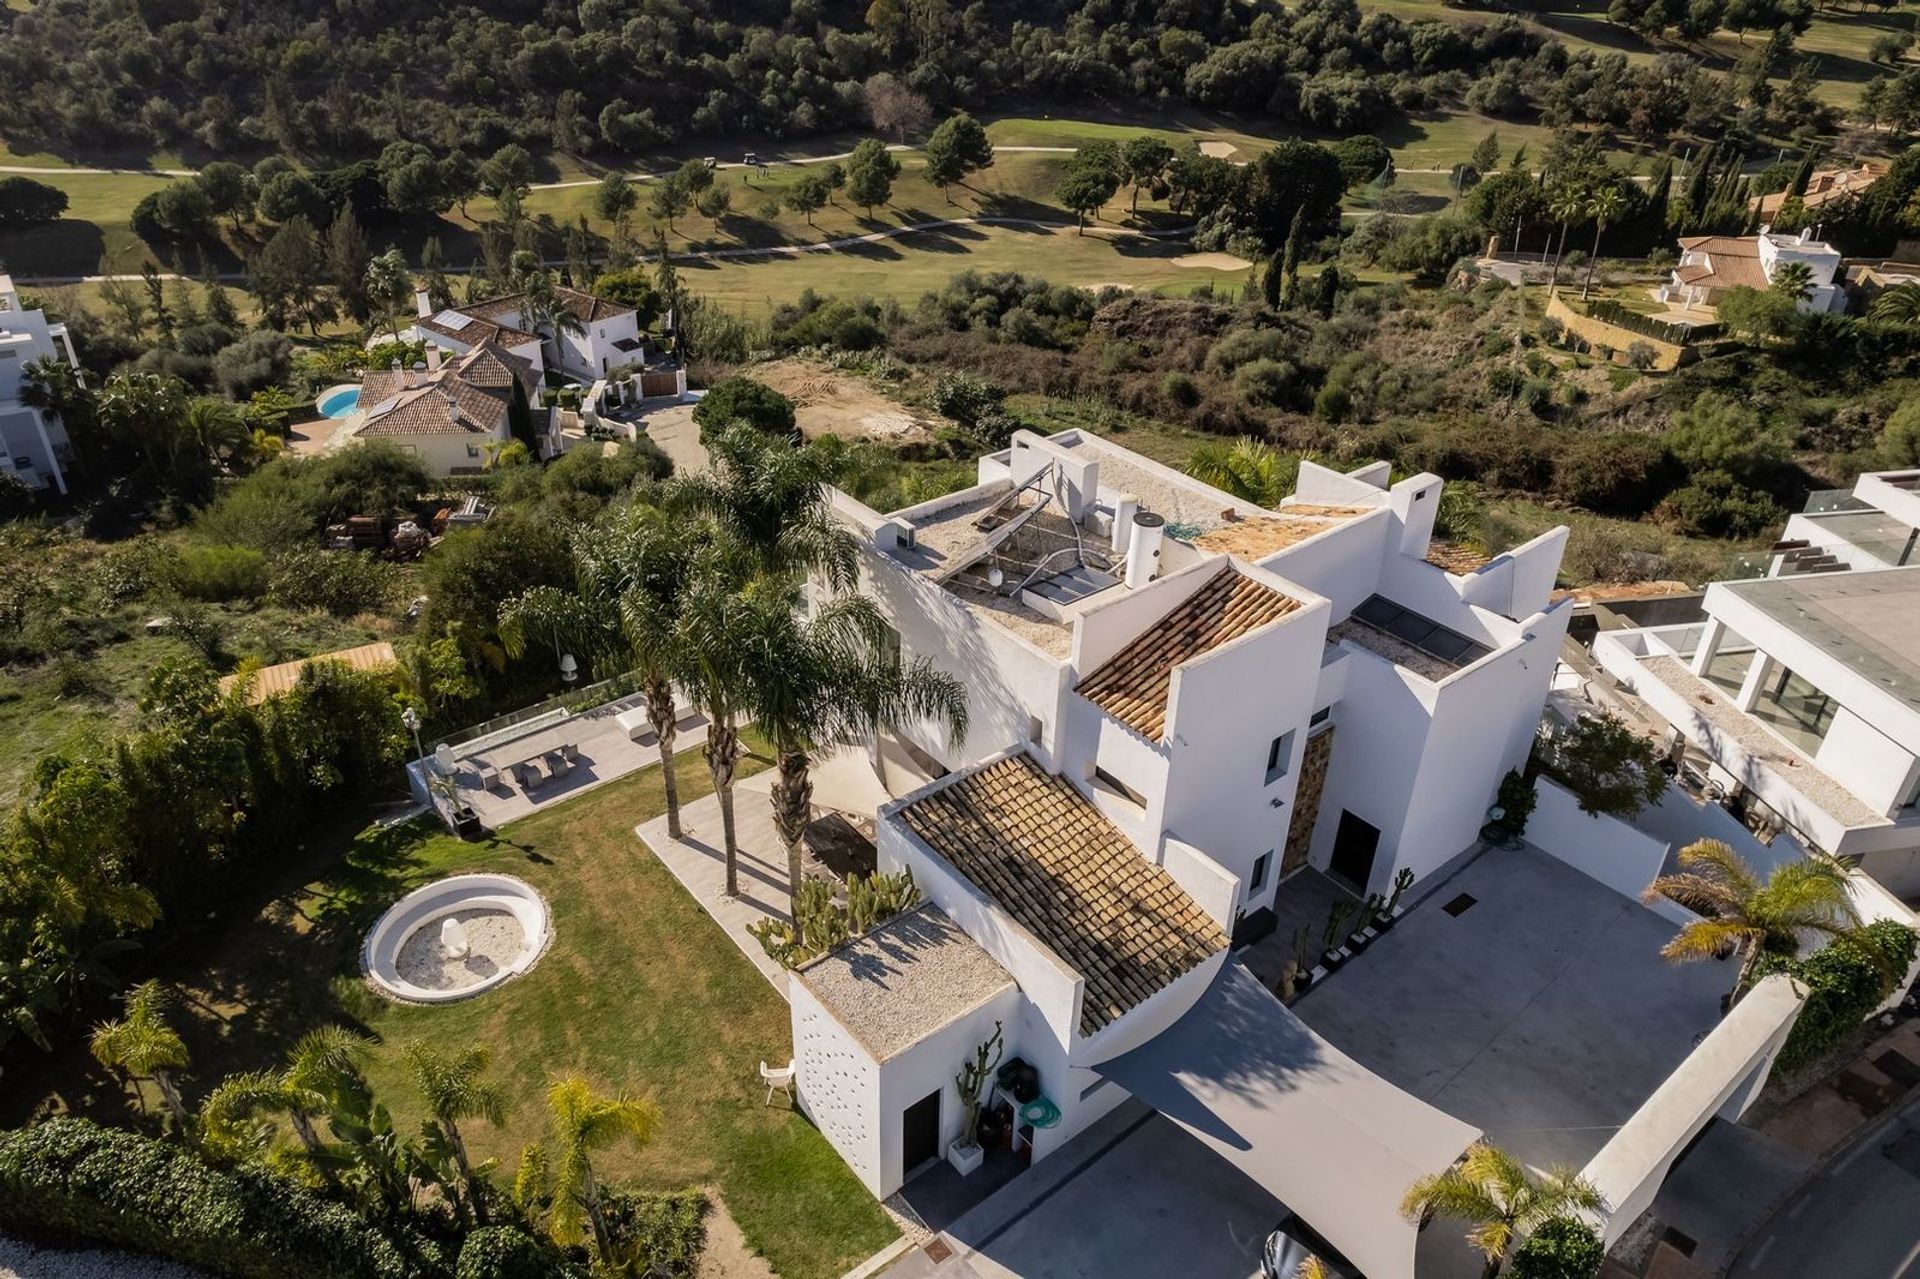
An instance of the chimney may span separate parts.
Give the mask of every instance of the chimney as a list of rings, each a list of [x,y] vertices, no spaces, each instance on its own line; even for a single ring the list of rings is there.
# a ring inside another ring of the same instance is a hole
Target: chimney
[[[436,345],[429,343],[426,347],[426,363],[428,371],[436,374],[440,368],[442,356],[440,348]]]
[[[430,295],[426,289],[417,289],[415,293],[416,313],[417,317],[424,318],[431,316],[433,311]]]
[[[1124,552],[1127,548],[1131,532],[1133,517],[1139,507],[1138,498],[1131,494],[1119,494],[1115,500],[1111,536],[1111,550],[1117,554]]]
[[[426,366],[421,362],[416,362],[406,371],[405,386],[410,389],[420,385],[422,374]]]
[[[1161,552],[1164,539],[1164,517],[1148,511],[1136,511],[1132,517],[1125,568],[1125,585],[1130,589],[1139,589],[1159,575],[1161,566]]]

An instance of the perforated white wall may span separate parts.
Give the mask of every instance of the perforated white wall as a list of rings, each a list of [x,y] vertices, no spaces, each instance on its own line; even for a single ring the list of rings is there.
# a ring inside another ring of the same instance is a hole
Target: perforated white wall
[[[809,1115],[855,1173],[877,1195],[887,1193],[880,1188],[880,1135],[877,1115],[880,1093],[877,1065],[835,1019],[826,1013],[800,981],[792,981],[790,991],[797,1082]]]

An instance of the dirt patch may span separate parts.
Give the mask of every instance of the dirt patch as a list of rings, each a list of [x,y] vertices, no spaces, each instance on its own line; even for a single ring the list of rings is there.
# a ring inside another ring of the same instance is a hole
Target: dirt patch
[[[937,422],[933,417],[900,404],[858,377],[838,372],[819,363],[802,360],[779,360],[750,368],[746,374],[780,391],[795,403],[797,424],[808,439],[828,435],[901,443],[931,439]]]
[[[706,1238],[695,1272],[695,1279],[779,1279],[767,1261],[748,1246],[743,1233],[715,1189],[709,1186],[706,1190],[710,1206],[705,1222]]]
[[[1235,255],[1223,252],[1201,252],[1185,254],[1172,259],[1173,263],[1180,266],[1225,271],[1233,271],[1244,270],[1253,264]]]
[[[1199,144],[1199,149],[1203,155],[1216,158],[1230,158],[1236,154],[1237,149],[1234,144],[1223,141],[1204,141]]]

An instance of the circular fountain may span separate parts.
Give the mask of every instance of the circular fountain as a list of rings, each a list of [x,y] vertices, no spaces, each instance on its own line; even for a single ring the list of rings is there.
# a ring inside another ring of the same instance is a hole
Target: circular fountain
[[[392,998],[411,1003],[444,1003],[475,996],[533,967],[551,939],[551,921],[546,903],[528,884],[507,875],[469,874],[450,877],[415,890],[389,908],[369,932],[363,947],[362,964],[373,985]]]

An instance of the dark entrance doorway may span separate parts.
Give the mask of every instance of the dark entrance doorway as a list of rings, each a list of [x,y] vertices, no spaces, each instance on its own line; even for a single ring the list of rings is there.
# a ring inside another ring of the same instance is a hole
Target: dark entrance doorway
[[[939,1156],[940,1092],[935,1091],[906,1108],[902,1117],[902,1174],[906,1175]]]
[[[1380,835],[1378,828],[1343,809],[1330,858],[1329,873],[1358,894],[1366,894]]]

